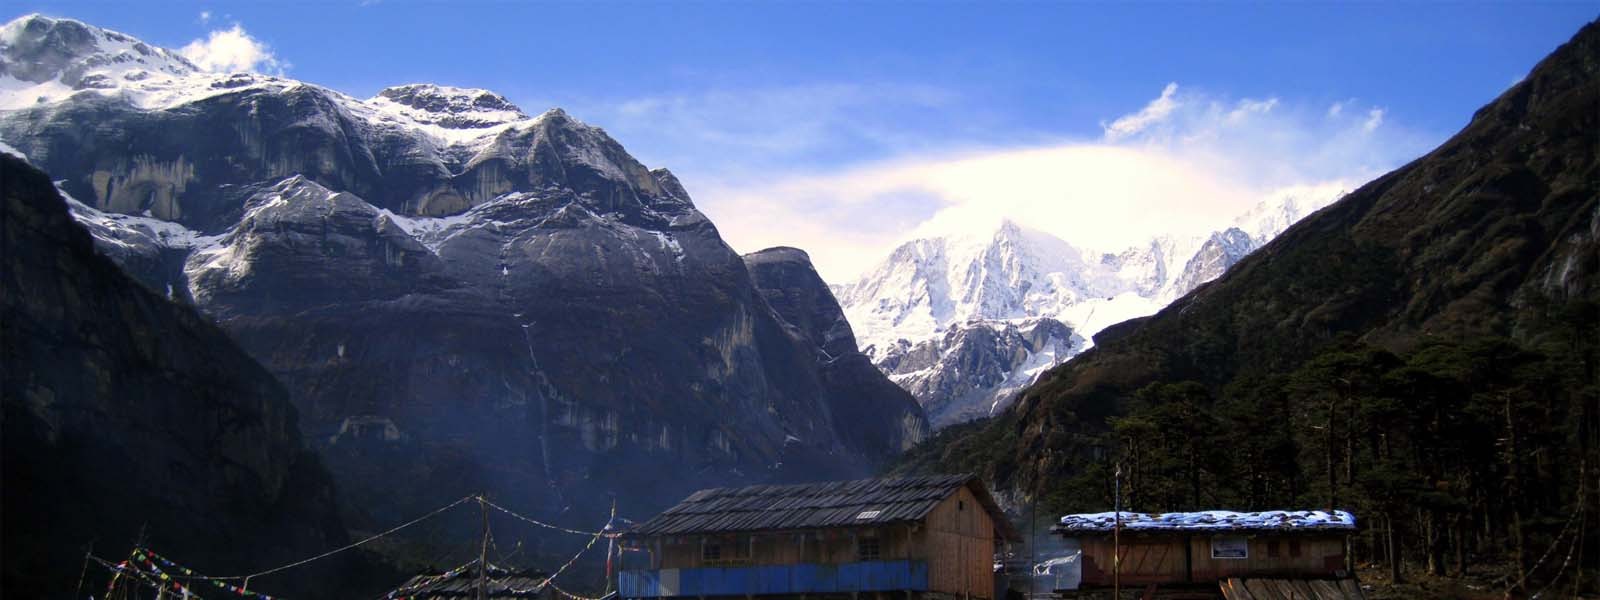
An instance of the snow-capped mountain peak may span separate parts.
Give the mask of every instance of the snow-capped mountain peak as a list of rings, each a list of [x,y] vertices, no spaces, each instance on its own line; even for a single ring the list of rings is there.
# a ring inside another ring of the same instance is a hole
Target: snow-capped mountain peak
[[[1083,252],[1057,237],[1002,219],[981,227],[941,236],[916,238],[899,245],[889,257],[856,282],[840,287],[841,300],[864,345],[870,352],[882,352],[901,339],[918,340],[937,334],[953,324],[977,320],[1014,320],[1057,315],[1069,306],[1096,296],[1116,275],[1113,267],[1085,259]]]
[[[1331,204],[1346,193],[1346,187],[1341,181],[1327,184],[1308,186],[1297,186],[1280,190],[1270,195],[1248,211],[1233,219],[1232,226],[1241,230],[1260,243],[1264,243],[1301,219]]]
[[[585,124],[557,107],[532,117],[502,95],[487,90],[421,83],[392,86],[365,100],[282,76],[204,71],[171,50],[152,46],[129,36],[69,20],[32,15],[0,27],[0,120],[44,120],[69,108],[94,104],[97,114],[134,115],[149,111],[237,112],[246,126],[234,130],[254,157],[280,157],[255,166],[278,178],[298,173],[340,188],[369,174],[406,171],[403,189],[390,189],[382,196],[385,207],[404,215],[437,217],[458,214],[513,190],[524,177],[534,186],[571,187],[586,195],[602,213],[652,211],[659,201],[692,207],[687,194],[667,172],[660,178],[635,160],[602,129]],[[73,191],[96,209],[135,214],[147,209],[160,218],[181,220],[198,229],[215,229],[214,215],[200,215],[169,202],[191,186],[210,191],[239,166],[209,163],[212,158],[190,155],[128,176],[140,181],[107,181]],[[283,118],[302,145],[367,150],[306,156],[273,149],[286,141],[260,138],[255,129],[277,127]],[[375,149],[408,156],[402,164],[380,165],[373,160]],[[197,131],[187,144],[198,147],[218,138]],[[165,191],[152,195],[139,186],[150,184]],[[370,196],[377,189],[355,189]]]
[[[453,129],[474,129],[494,126],[529,119],[526,114],[503,96],[484,89],[451,87],[431,84],[408,84],[386,88],[366,102],[382,109],[400,114],[418,123],[431,124]]]
[[[1092,336],[1107,326],[1153,313],[1201,284],[1221,276],[1225,270],[1307,214],[1338,199],[1338,186],[1308,186],[1275,193],[1225,227],[1208,235],[1159,235],[1115,253],[1089,252],[1055,236],[1003,218],[953,231],[928,232],[895,248],[886,259],[856,281],[834,288],[864,352],[895,381],[917,396],[939,427],[992,412],[1009,402],[1009,394],[1048,367],[1086,349]],[[1042,320],[1061,325],[1051,335],[1028,341],[1007,332]],[[945,372],[960,368],[962,377]]]
[[[36,13],[18,18],[0,27],[0,90],[8,91],[42,85],[41,95],[52,96],[77,90],[115,88],[123,83],[156,78],[189,76],[200,72],[199,68],[175,51],[150,45],[123,33],[96,27],[71,19],[47,17]]]

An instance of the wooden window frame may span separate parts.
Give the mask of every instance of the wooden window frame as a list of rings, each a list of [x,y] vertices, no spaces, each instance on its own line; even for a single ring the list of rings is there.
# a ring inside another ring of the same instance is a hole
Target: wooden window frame
[[[858,560],[863,562],[870,561],[879,561],[883,559],[883,549],[881,540],[877,537],[874,536],[870,537],[859,537],[857,540],[857,556]]]

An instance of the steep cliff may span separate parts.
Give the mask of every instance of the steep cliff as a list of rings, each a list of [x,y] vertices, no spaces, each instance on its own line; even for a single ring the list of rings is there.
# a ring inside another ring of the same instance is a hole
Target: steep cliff
[[[59,595],[78,577],[86,546],[109,557],[124,553],[138,540],[211,571],[240,572],[319,552],[345,541],[329,475],[302,442],[297,415],[284,388],[219,330],[189,308],[172,303],[140,286],[94,249],[89,235],[73,221],[50,179],[18,158],[0,151],[0,236],[0,389],[3,407],[4,594],[15,598]],[[273,582],[282,591],[311,589],[302,572]]]
[[[861,450],[876,455],[894,455],[926,437],[930,425],[923,409],[910,394],[889,382],[857,348],[855,337],[831,291],[815,270],[807,253],[796,248],[776,247],[745,255],[743,259],[757,288],[776,312],[815,352],[824,383],[830,393],[830,409],[836,417],[835,424],[844,439],[857,440]]]
[[[842,477],[865,473],[921,438],[922,416],[881,374],[818,361],[817,345],[796,334],[756,287],[747,268],[668,170],[645,168],[604,131],[554,109],[532,116],[491,91],[422,84],[391,87],[366,100],[279,76],[204,74],[156,49],[141,55],[123,35],[66,19],[28,16],[4,26],[0,63],[23,82],[0,96],[0,136],[42,165],[83,203],[72,208],[104,250],[153,290],[195,303],[285,384],[309,434],[338,480],[356,524],[387,523],[472,492],[489,491],[517,509],[592,527],[613,492],[625,514],[646,514],[698,487]]]

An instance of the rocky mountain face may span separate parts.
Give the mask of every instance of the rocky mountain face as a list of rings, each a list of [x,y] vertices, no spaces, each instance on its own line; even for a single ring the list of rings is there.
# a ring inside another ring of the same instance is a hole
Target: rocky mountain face
[[[1600,23],[1591,23],[1499,98],[1478,111],[1462,131],[1431,153],[1366,185],[1303,220],[1241,260],[1213,283],[1199,286],[1157,314],[1101,332],[1093,349],[1049,373],[1022,393],[1016,405],[998,420],[945,437],[909,462],[914,468],[983,470],[1002,489],[1019,495],[1039,481],[1066,481],[1094,462],[1095,449],[1082,441],[1109,428],[1108,418],[1126,413],[1137,391],[1156,383],[1193,382],[1219,395],[1226,386],[1281,378],[1335,345],[1357,343],[1400,354],[1430,343],[1494,336],[1537,347],[1553,341],[1553,332],[1574,326],[1559,315],[1600,302]],[[1217,240],[1218,256],[1227,255],[1228,239]]]
[[[1108,325],[1151,314],[1175,298],[1216,277],[1297,220],[1337,198],[1331,190],[1299,191],[1300,195],[1283,195],[1267,199],[1224,229],[1203,237],[1162,236],[1115,254],[1088,252],[1054,236],[1004,220],[994,227],[908,241],[860,279],[837,289],[846,314],[860,332],[863,350],[881,370],[916,396],[938,428],[994,414],[1008,405],[1015,393],[1043,371],[1094,345],[1089,340]]]
[[[914,406],[917,400],[882,376],[867,357],[859,352],[853,332],[833,294],[814,269],[807,254],[797,248],[779,247],[748,254],[743,257],[757,287],[780,317],[816,351],[816,358],[824,384],[830,391],[831,409],[838,421],[854,429],[847,437],[872,441],[876,453],[893,454],[906,450],[928,434],[928,419],[912,411],[904,411],[898,420],[884,418],[879,407],[885,398],[893,398],[899,406]]]
[[[512,508],[588,526],[603,518],[603,497],[615,491],[622,514],[647,514],[699,487],[851,476],[888,461],[927,430],[923,410],[875,371],[852,367],[866,362],[817,311],[775,303],[751,276],[754,268],[729,248],[670,171],[644,168],[607,134],[556,109],[532,117],[492,92],[420,84],[388,88],[367,101],[281,77],[152,68],[109,40],[127,37],[67,20],[30,16],[0,29],[0,64],[21,81],[1,92],[0,138],[25,152],[79,202],[73,209],[104,252],[155,291],[191,301],[283,382],[357,518],[390,523],[482,489],[498,495]],[[71,54],[84,75],[76,80],[30,62],[38,53]],[[827,289],[802,289],[814,310]],[[81,78],[96,76],[111,84],[85,87]],[[88,35],[92,45],[60,42]]]
[[[9,597],[59,596],[77,578],[87,545],[104,556],[117,556],[138,539],[192,559],[195,567],[230,573],[313,554],[346,542],[329,474],[302,441],[298,415],[282,385],[194,309],[172,303],[133,281],[95,250],[89,234],[75,224],[48,177],[11,153],[0,152],[0,342],[0,438],[3,442],[3,591]],[[273,581],[284,592],[308,590],[314,577],[329,574],[314,568]],[[336,560],[329,568],[351,568],[351,564]]]
[[[1076,338],[1071,328],[1053,319],[1040,317],[1018,321],[975,321],[949,326],[942,336],[912,344],[903,340],[887,350],[877,364],[890,375],[892,381],[909,391],[921,401],[934,427],[959,423],[988,416],[1004,408],[1017,391],[1032,383],[1038,374],[1081,350],[1081,338]]]

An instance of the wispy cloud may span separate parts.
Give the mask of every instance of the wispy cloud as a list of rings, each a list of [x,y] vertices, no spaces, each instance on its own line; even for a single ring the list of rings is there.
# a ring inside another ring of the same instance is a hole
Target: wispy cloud
[[[1174,82],[1166,85],[1159,97],[1152,101],[1139,111],[1119,118],[1107,125],[1103,125],[1106,140],[1116,141],[1142,132],[1149,128],[1166,120],[1177,106],[1177,102],[1173,98],[1179,86]]]
[[[736,172],[756,174],[799,164],[837,166],[865,156],[881,157],[898,153],[921,143],[921,133],[894,125],[911,115],[934,114],[949,110],[961,101],[955,93],[935,86],[887,83],[863,84],[823,83],[748,89],[712,89],[596,103],[579,107],[576,112],[618,134],[646,163],[668,165],[678,170],[729,175]]]
[[[820,172],[796,173],[756,180],[731,178],[689,183],[691,191],[734,248],[746,252],[777,244],[805,247],[826,279],[837,283],[853,278],[906,238],[1010,218],[1089,248],[1114,251],[1162,233],[1199,233],[1219,227],[1267,196],[1283,189],[1350,189],[1424,150],[1432,141],[1384,121],[1384,109],[1349,101],[1332,107],[1271,97],[1236,99],[1169,84],[1146,106],[1104,122],[1101,139],[1017,147],[915,152],[896,158]]]
[[[1385,110],[1381,108],[1373,108],[1368,111],[1368,117],[1362,126],[1362,130],[1366,133],[1372,133],[1382,125],[1385,114]]]
[[[210,31],[206,38],[194,40],[179,50],[182,55],[201,68],[213,72],[265,72],[280,73],[289,68],[289,64],[278,59],[268,45],[248,34],[240,24],[236,23],[230,28]],[[210,20],[209,10],[201,13],[202,20]]]
[[[208,24],[211,20],[213,15],[211,11],[207,10],[203,10],[198,14],[197,19],[198,22],[203,25]]]

